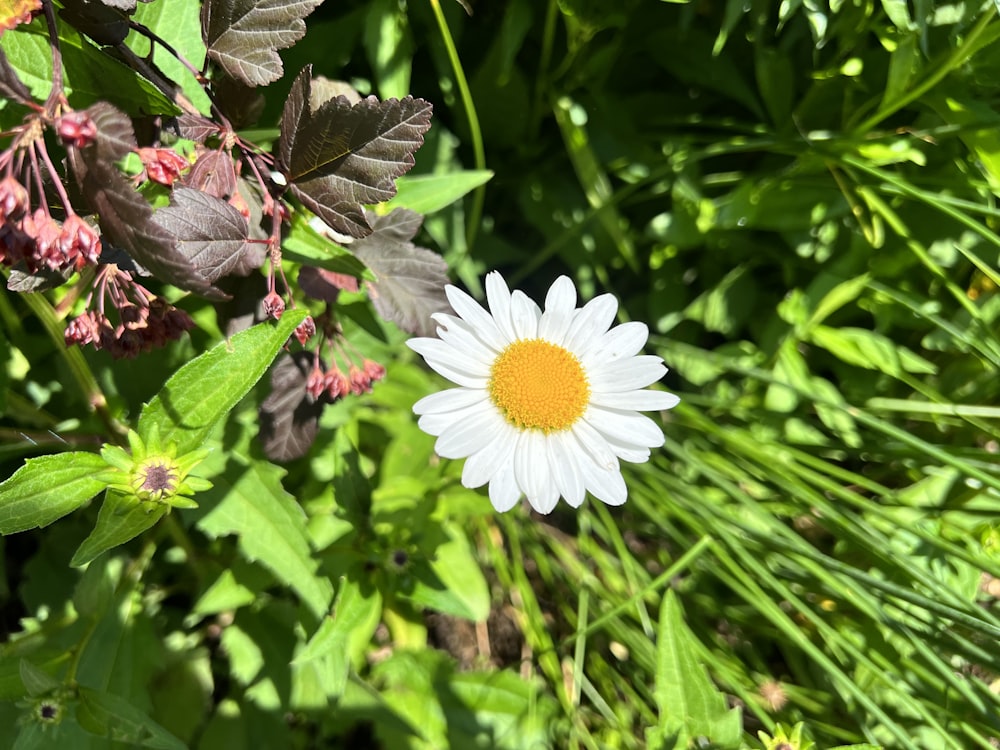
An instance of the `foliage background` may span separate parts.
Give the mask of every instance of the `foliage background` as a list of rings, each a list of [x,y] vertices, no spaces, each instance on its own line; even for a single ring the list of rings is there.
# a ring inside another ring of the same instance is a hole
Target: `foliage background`
[[[72,682],[113,698],[89,700],[150,747],[173,747],[138,712],[190,747],[669,747],[706,735],[720,747],[761,747],[755,733],[798,722],[819,748],[858,743],[910,748],[989,748],[1000,736],[997,590],[997,364],[1000,145],[996,141],[999,20],[993,3],[880,0],[709,2],[526,0],[475,4],[471,16],[451,2],[377,0],[325,4],[308,18],[308,35],[283,55],[287,75],[268,89],[260,129],[273,128],[293,76],[304,64],[385,98],[410,93],[435,102],[435,120],[413,174],[494,171],[484,189],[427,216],[421,237],[447,259],[454,278],[477,294],[483,271],[495,268],[537,298],[560,272],[572,274],[585,297],[612,290],[626,316],[648,322],[682,405],[664,417],[668,443],[649,464],[627,469],[631,501],[619,511],[592,504],[545,518],[493,513],[484,497],[459,486],[460,465],[436,459],[409,411],[414,400],[441,386],[402,345],[403,333],[370,325],[361,298],[344,315],[349,341],[386,364],[390,375],[370,396],[328,407],[310,455],[278,467],[254,443],[264,381],[217,432],[197,510],[175,512],[148,533],[79,570],[68,566],[72,552],[95,524],[97,503],[47,528],[3,538],[0,745],[110,747],[69,717],[55,728],[17,722],[52,685]],[[32,454],[97,448],[108,436],[86,400],[99,392],[116,420],[129,425],[171,372],[221,339],[212,305],[188,296],[180,302],[200,324],[188,340],[130,362],[84,353],[91,388],[80,390],[73,358],[46,330],[50,303],[5,292],[0,298],[4,477]]]

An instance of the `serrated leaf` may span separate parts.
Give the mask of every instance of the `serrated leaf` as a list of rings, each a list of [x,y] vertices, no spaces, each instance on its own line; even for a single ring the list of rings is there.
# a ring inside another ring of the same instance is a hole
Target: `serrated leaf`
[[[375,308],[383,318],[395,323],[407,333],[429,337],[434,334],[435,324],[431,317],[433,313],[451,310],[443,288],[448,283],[447,266],[441,256],[429,250],[413,245],[409,240],[419,228],[423,217],[406,209],[397,209],[390,214],[372,219],[372,235],[353,242],[351,248],[355,255],[376,274],[377,281],[367,284]]]
[[[306,382],[315,360],[312,352],[300,351],[290,355],[281,356],[271,373],[271,392],[261,405],[259,412],[260,430],[259,434],[265,455],[273,461],[284,462],[303,456],[310,448],[318,431],[318,422],[323,410],[324,401],[314,399],[306,391]]]
[[[95,528],[79,546],[70,562],[70,566],[79,567],[87,564],[106,551],[125,543],[154,526],[171,508],[167,504],[138,503],[134,497],[112,490],[108,490],[98,516]]]
[[[186,745],[126,700],[118,696],[80,686],[78,690],[79,700],[78,712],[85,712],[89,724],[102,728],[101,736],[113,737],[119,742],[128,746],[150,748],[157,750],[186,750]]]
[[[345,97],[339,96],[327,101],[314,111],[310,107],[311,85],[311,67],[305,67],[293,85],[283,111],[278,148],[278,165],[296,197],[334,230],[352,237],[362,237],[371,232],[361,206],[387,201],[397,193],[394,180],[414,166],[413,153],[423,144],[423,135],[429,127],[432,107],[428,102],[408,96],[401,100],[392,99],[381,102],[370,96],[354,105]]]
[[[406,208],[424,215],[431,214],[448,206],[491,179],[494,173],[489,170],[466,170],[442,174],[407,176],[401,177],[396,181],[397,193],[384,207],[389,209]]]
[[[728,710],[725,697],[713,684],[699,660],[694,638],[684,621],[682,612],[674,591],[668,590],[661,605],[657,636],[656,669],[654,695],[659,714],[659,730],[669,735],[679,731],[690,740],[700,737],[707,737],[720,746],[734,746],[738,744],[742,726],[739,708]]]
[[[84,505],[105,488],[106,484],[98,475],[108,470],[108,465],[99,455],[83,452],[69,452],[29,459],[12,476],[0,484],[0,534],[6,535],[38,527],[44,527]]]
[[[186,187],[202,191],[219,199],[227,199],[236,191],[237,177],[231,156],[223,150],[207,149],[200,149],[200,153],[191,168],[181,177],[180,184]]]
[[[105,102],[100,102],[87,110],[97,129],[96,144],[81,149],[68,147],[69,159],[81,191],[90,208],[97,214],[103,237],[112,244],[121,248],[160,280],[214,300],[227,299],[225,295],[200,274],[177,248],[174,238],[154,221],[152,208],[115,166],[114,161],[123,158],[136,144],[130,121],[126,115]]]
[[[242,214],[226,201],[198,190],[178,186],[173,190],[169,206],[156,211],[153,221],[171,235],[179,251],[199,274],[210,282],[231,274],[247,275],[263,263],[266,252],[265,244],[248,242],[248,224]]]
[[[224,473],[213,477],[213,489],[206,492],[206,504],[213,508],[197,522],[199,529],[210,537],[238,534],[240,548],[247,560],[258,561],[298,594],[307,607],[319,618],[327,613],[333,593],[329,581],[316,575],[317,565],[311,554],[304,511],[281,486],[282,469],[258,460],[246,465],[233,459],[228,462]]]
[[[137,432],[145,440],[156,429],[163,445],[175,444],[179,455],[200,448],[213,428],[249,391],[263,375],[296,327],[308,314],[303,310],[287,310],[277,323],[265,322],[234,335],[180,368],[145,407],[138,421]]]
[[[292,47],[306,32],[304,20],[323,0],[205,0],[202,10],[202,32],[209,56],[229,75],[251,86],[260,86],[279,80],[284,69],[276,50]]]
[[[241,584],[236,578],[232,570],[227,568],[223,570],[217,579],[199,598],[192,609],[193,613],[203,616],[236,609],[254,602],[257,594],[251,589]]]

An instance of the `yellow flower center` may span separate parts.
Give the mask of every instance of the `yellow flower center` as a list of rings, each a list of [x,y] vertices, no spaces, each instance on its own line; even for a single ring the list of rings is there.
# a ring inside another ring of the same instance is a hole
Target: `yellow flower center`
[[[538,429],[547,432],[567,429],[581,417],[589,403],[590,387],[584,370],[576,356],[564,348],[541,339],[522,339],[512,343],[498,355],[492,366],[488,387],[491,400],[501,411],[509,422],[521,429]]]

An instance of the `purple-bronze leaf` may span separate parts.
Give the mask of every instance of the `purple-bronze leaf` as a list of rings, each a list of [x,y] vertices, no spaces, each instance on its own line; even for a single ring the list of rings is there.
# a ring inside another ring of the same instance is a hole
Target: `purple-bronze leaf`
[[[237,177],[232,158],[226,151],[208,149],[203,149],[190,169],[181,179],[181,185],[202,191],[217,198],[227,199],[236,191]]]
[[[444,290],[448,280],[446,263],[438,254],[409,242],[423,221],[420,215],[406,209],[397,209],[387,215],[372,220],[373,234],[350,245],[352,252],[376,274],[378,280],[367,284],[374,307],[382,317],[395,323],[406,332],[421,336],[433,336],[436,326],[430,315],[436,312],[451,312]]]
[[[71,268],[63,271],[55,271],[45,268],[40,269],[31,274],[16,267],[11,269],[7,282],[7,290],[22,293],[31,292],[39,292],[58,287],[64,284],[72,273]]]
[[[219,125],[213,121],[200,115],[191,113],[182,113],[169,123],[176,128],[176,132],[179,137],[200,143],[204,143],[209,137],[219,135],[222,131]]]
[[[22,104],[27,104],[33,101],[30,92],[10,65],[2,49],[0,49],[0,97],[18,102]]]
[[[249,87],[241,81],[221,73],[212,79],[213,101],[228,121],[230,126],[235,129],[247,128],[257,122],[265,106],[265,100],[262,94]]]
[[[345,96],[332,97],[314,111],[310,108],[311,93],[311,67],[306,67],[295,81],[286,103],[281,122],[277,164],[297,198],[335,231],[357,238],[365,236],[371,232],[362,205],[384,202],[396,194],[395,180],[414,165],[413,153],[423,144],[423,134],[429,129],[432,108],[429,102],[408,96],[401,100],[391,99],[382,102],[371,96],[353,105]]]
[[[170,205],[157,211],[153,220],[176,240],[178,250],[209,283],[231,274],[247,275],[263,263],[266,251],[265,243],[248,243],[248,225],[243,215],[226,201],[195,189],[179,187],[173,191]]]
[[[205,0],[202,7],[202,32],[209,56],[230,76],[250,86],[266,85],[279,79],[284,71],[277,51],[291,46],[304,36],[306,29],[303,19],[319,5],[322,0]]]
[[[278,359],[271,376],[271,393],[263,402],[259,411],[260,437],[265,455],[273,461],[285,462],[301,457],[309,450],[318,431],[318,421],[325,403],[321,400],[314,400],[306,391],[306,382],[315,358],[312,352],[300,351],[290,355],[285,355]]]
[[[70,163],[84,199],[98,218],[103,240],[122,249],[160,280],[211,299],[225,299],[226,295],[211,285],[178,250],[174,238],[153,220],[152,208],[115,166],[114,162],[136,146],[129,118],[107,103],[100,102],[85,111],[98,127],[95,144],[79,149],[71,145],[67,149]]]

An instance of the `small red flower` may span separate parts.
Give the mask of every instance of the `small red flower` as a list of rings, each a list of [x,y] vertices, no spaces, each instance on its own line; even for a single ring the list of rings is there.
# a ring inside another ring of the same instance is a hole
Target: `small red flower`
[[[272,291],[263,299],[262,303],[264,315],[279,321],[285,309],[285,303],[281,296]]]
[[[180,173],[191,166],[189,161],[171,149],[144,147],[137,150],[138,154],[149,179],[166,186],[172,186]]]

